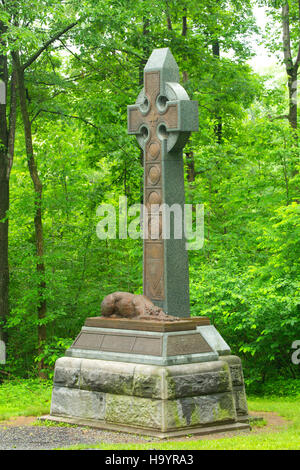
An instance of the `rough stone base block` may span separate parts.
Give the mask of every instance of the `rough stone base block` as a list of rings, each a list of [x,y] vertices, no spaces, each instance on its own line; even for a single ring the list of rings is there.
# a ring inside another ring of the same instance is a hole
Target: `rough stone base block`
[[[160,439],[166,439],[190,435],[208,435],[225,432],[244,431],[249,431],[250,427],[247,423],[239,423],[241,422],[226,424],[220,424],[216,426],[187,427],[183,430],[176,430],[164,432],[130,426],[108,423],[104,421],[99,421],[86,419],[65,417],[60,417],[49,415],[45,415],[39,418],[40,421],[49,421],[61,423],[74,424],[80,426],[86,426],[97,429],[136,434],[154,437]]]
[[[242,366],[240,358],[236,356],[231,355],[229,356],[223,356],[220,358],[229,365],[232,383],[233,393],[237,417],[240,422],[248,422],[249,420],[247,401],[246,397],[244,381]]]
[[[119,430],[161,437],[184,435],[191,433],[209,433],[227,430],[248,429],[246,402],[244,396],[240,360],[234,356],[227,356],[221,360],[207,362],[166,366],[149,365],[81,358],[63,357],[56,361],[50,419],[89,425],[105,429]],[[241,422],[239,417],[243,417],[245,422]]]

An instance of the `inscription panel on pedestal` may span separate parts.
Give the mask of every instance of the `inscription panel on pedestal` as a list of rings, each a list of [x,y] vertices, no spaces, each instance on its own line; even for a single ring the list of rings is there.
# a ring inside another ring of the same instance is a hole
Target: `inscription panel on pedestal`
[[[179,355],[184,354],[195,354],[212,352],[213,350],[211,348],[201,335],[202,334],[194,334],[188,335],[176,335],[168,337],[167,348],[167,356]]]
[[[91,330],[84,330],[80,333],[71,347],[71,349],[76,349],[91,350],[101,352],[118,353],[169,357],[170,356],[210,353],[214,351],[200,333],[189,332],[181,333],[146,334],[142,332],[134,331],[126,332],[102,331],[90,329]]]
[[[82,331],[73,344],[72,344],[71,349],[83,349],[106,352],[127,353],[160,356],[162,355],[162,336],[149,336],[137,334],[127,334],[108,332],[103,333],[88,331]]]

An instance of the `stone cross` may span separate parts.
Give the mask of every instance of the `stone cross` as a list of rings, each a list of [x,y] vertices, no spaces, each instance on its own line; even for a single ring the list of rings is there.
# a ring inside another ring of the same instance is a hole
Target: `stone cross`
[[[189,290],[188,257],[184,235],[184,223],[183,210],[185,201],[184,190],[184,179],[182,151],[191,131],[198,131],[198,103],[190,100],[186,92],[179,83],[179,71],[175,59],[168,48],[154,50],[151,55],[144,69],[144,87],[138,97],[135,105],[128,106],[128,133],[136,135],[138,141],[144,152],[144,204],[147,209],[147,219],[143,221],[144,225],[150,229],[148,235],[144,240],[144,262],[143,281],[144,295],[170,315],[185,317],[190,316],[189,303]],[[174,236],[174,228],[170,227],[170,234],[169,238],[163,237],[163,229],[167,214],[161,211],[157,215],[157,206],[163,204],[167,205],[170,209],[173,204],[179,205],[182,210],[182,238]],[[157,237],[150,236],[155,216],[157,223]]]

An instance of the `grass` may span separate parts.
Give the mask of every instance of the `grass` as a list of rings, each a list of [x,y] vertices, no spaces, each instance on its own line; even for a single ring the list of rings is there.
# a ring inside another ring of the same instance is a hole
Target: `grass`
[[[261,419],[259,420],[251,421],[251,427],[254,428],[259,428],[263,427],[267,425],[267,421],[263,419]]]
[[[5,420],[13,417],[22,416],[38,416],[49,413],[52,389],[52,381],[43,381],[36,379],[26,380],[19,379],[21,380],[6,381],[0,385],[0,420]]]
[[[92,448],[106,450],[214,450],[300,450],[300,398],[284,397],[253,397],[248,397],[249,411],[272,411],[286,419],[287,423],[279,431],[266,432],[264,422],[256,422],[254,426],[254,432],[233,437],[205,440],[165,441],[125,444],[108,444],[71,446],[70,449],[78,449]],[[48,382],[36,380],[21,380],[19,381],[6,382],[0,385],[0,420],[18,416],[37,416],[49,413],[52,387],[52,382]]]
[[[103,444],[86,446],[82,445],[73,446],[68,449],[80,450],[85,448],[107,450],[202,450],[300,450],[300,401],[294,398],[284,397],[248,397],[248,405],[250,411],[270,411],[275,412],[279,415],[288,420],[287,424],[280,430],[273,432],[262,432],[256,431],[258,427],[264,427],[264,422],[256,422],[253,427],[256,432],[232,437],[207,440],[171,441],[165,441],[134,444]]]
[[[78,428],[78,425],[61,422],[56,422],[45,419],[46,420],[37,420],[30,425],[34,426],[51,427]],[[81,427],[81,429],[84,429],[86,427]],[[49,414],[49,409],[48,412]]]

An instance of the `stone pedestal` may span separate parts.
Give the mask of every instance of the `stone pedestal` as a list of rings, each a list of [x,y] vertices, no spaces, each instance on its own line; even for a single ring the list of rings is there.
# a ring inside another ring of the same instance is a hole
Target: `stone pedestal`
[[[184,331],[147,331],[86,326],[82,330],[65,356],[57,360],[55,367],[54,382],[50,416],[44,417],[53,420],[92,426],[105,429],[137,433],[162,438],[192,434],[205,434],[238,429],[249,429],[247,407],[241,363],[238,357],[230,355],[230,349],[212,325],[199,325],[194,321],[192,329]],[[187,355],[181,349],[186,347]],[[161,325],[158,329],[167,329]]]

